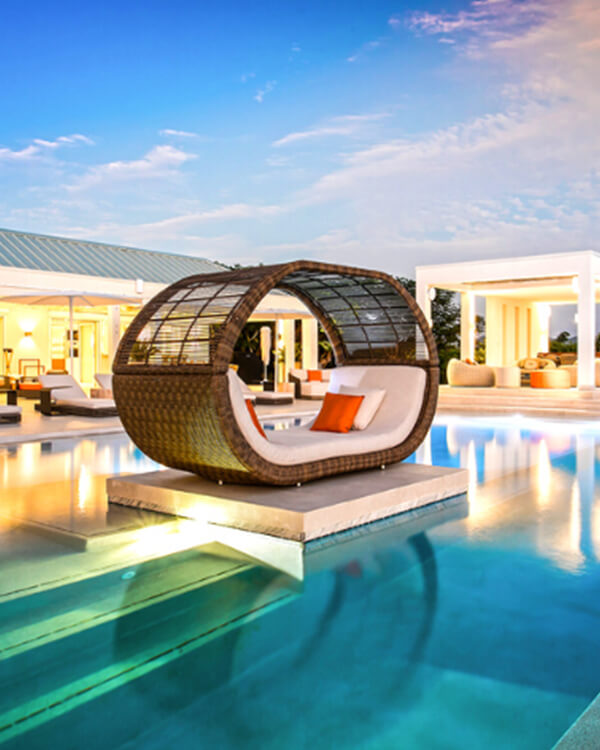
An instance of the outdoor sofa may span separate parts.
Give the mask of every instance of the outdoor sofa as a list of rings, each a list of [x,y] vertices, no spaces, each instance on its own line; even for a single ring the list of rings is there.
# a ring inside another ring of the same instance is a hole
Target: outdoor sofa
[[[290,485],[350,471],[380,467],[410,456],[426,437],[435,413],[439,380],[439,361],[431,329],[416,302],[395,278],[381,272],[309,261],[298,261],[272,266],[263,266],[188,277],[163,290],[140,311],[122,338],[113,365],[113,391],[123,425],[135,444],[147,455],[166,466],[192,472],[219,482]],[[238,379],[229,367],[240,332],[259,302],[274,288],[296,295],[315,315],[331,343],[336,365],[329,389],[355,388],[384,391],[383,401],[367,428],[342,434],[311,431],[303,426],[274,432],[262,438],[251,416]]]
[[[447,368],[447,381],[450,386],[463,387],[492,387],[495,383],[494,369],[490,366],[459,360],[454,358],[449,360]]]

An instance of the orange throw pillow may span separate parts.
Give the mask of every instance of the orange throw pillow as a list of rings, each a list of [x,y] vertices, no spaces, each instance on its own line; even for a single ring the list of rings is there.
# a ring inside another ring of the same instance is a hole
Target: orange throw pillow
[[[310,429],[314,431],[327,431],[343,433],[349,432],[352,427],[353,421],[365,396],[359,396],[331,393],[327,392],[325,395],[321,409],[314,423]]]
[[[268,439],[259,421],[257,416],[252,402],[250,399],[246,399],[245,402],[252,420],[256,428],[263,438]]]
[[[322,370],[312,370],[308,369],[307,372],[307,376],[308,382],[322,382],[323,378],[322,377]]]

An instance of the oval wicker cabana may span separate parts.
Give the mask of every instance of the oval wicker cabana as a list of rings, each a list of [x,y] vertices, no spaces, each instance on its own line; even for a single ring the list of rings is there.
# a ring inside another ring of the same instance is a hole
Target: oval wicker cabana
[[[431,425],[437,401],[439,370],[437,352],[431,331],[417,303],[394,278],[381,272],[309,261],[297,261],[279,265],[255,267],[188,277],[164,289],[141,310],[122,338],[114,363],[113,391],[120,417],[130,437],[143,452],[164,465],[226,482],[288,485],[349,471],[365,469],[403,460],[419,446]],[[413,372],[424,382],[418,414],[407,436],[398,444],[360,454],[336,456],[286,465],[269,460],[253,447],[239,426],[230,391],[229,366],[239,334],[261,299],[273,289],[283,290],[299,297],[317,318],[331,342],[337,369],[355,365],[420,368],[421,373]]]

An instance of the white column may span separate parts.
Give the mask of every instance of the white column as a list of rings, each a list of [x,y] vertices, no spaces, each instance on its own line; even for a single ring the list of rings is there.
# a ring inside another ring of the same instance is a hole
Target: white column
[[[289,374],[289,370],[294,368],[295,364],[295,319],[287,319],[283,321],[283,340],[285,348],[285,363],[284,382],[286,382]]]
[[[318,369],[318,321],[314,318],[301,320],[302,334],[301,344],[302,346],[302,369]]]
[[[109,355],[109,365],[112,369],[112,365],[120,339],[120,307],[117,305],[112,305],[108,307],[108,333]]]
[[[590,268],[588,273],[578,273],[578,286],[579,290],[577,312],[578,316],[577,329],[578,385],[579,390],[589,390],[595,388],[595,296],[594,279]]]
[[[473,360],[475,351],[475,306],[474,295],[470,292],[464,292],[460,294],[461,300],[461,308],[460,331],[461,340],[460,345],[460,357],[462,360],[469,359]]]
[[[418,282],[416,288],[416,301],[430,326],[432,324],[431,301],[429,295],[429,289],[428,285]]]
[[[429,325],[432,326],[432,320],[431,301],[428,293],[429,289],[428,285],[419,279],[417,273],[416,290],[416,301],[423,313]],[[422,333],[420,327],[416,324],[416,355],[417,359],[426,359],[428,355],[427,347]]]
[[[536,357],[538,352],[549,352],[549,337],[551,314],[551,306],[545,303],[533,303],[534,316],[532,316],[532,332],[531,330],[532,351],[528,352],[526,356]]]

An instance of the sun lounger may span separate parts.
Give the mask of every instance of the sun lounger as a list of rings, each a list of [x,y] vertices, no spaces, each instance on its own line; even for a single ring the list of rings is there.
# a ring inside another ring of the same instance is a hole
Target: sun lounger
[[[89,398],[74,378],[70,375],[40,375],[40,381],[42,386],[40,406],[40,412],[46,416],[51,416],[55,414],[68,414],[93,417],[103,417],[114,416],[118,414],[116,405],[113,399],[101,398]]]

